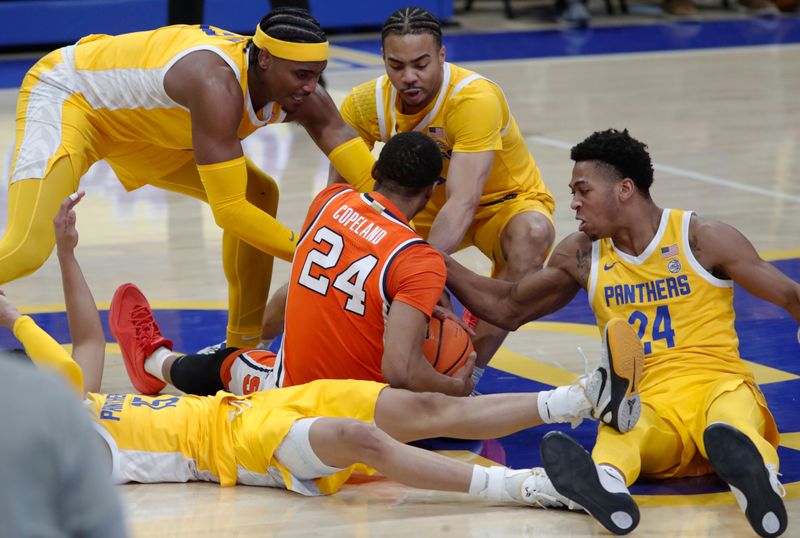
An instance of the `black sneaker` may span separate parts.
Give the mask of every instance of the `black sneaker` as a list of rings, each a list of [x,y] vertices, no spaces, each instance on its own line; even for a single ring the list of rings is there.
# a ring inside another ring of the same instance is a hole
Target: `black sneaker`
[[[598,367],[590,373],[583,384],[586,396],[593,407],[592,416],[611,426],[622,433],[627,432],[635,426],[641,413],[641,404],[638,387],[642,374],[644,355],[643,347],[635,331],[624,319],[614,318],[607,323],[605,328],[600,361]]]
[[[606,471],[596,466],[588,452],[572,438],[562,432],[552,431],[545,435],[540,445],[540,452],[543,465],[549,478],[558,493],[581,506],[610,532],[620,535],[628,533],[635,529],[639,522],[640,516],[638,507],[623,483],[617,492],[605,488],[598,474]]]
[[[753,442],[742,432],[725,423],[718,422],[710,425],[704,430],[704,442],[708,458],[720,479],[729,485],[739,505],[755,532],[761,537],[777,537],[785,531],[787,526],[787,514],[782,498],[786,493],[778,479],[774,465],[765,465],[763,459]]]

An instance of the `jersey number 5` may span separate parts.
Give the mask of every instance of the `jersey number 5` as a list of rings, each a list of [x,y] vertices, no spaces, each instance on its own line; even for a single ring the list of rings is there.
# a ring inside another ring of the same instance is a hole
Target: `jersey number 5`
[[[363,316],[365,312],[365,304],[366,298],[365,283],[367,278],[377,264],[378,259],[370,254],[355,261],[342,270],[337,267],[344,248],[344,240],[341,235],[326,227],[321,227],[315,234],[313,240],[318,246],[328,245],[326,249],[315,248],[309,251],[304,263],[298,280],[299,284],[323,296],[327,295],[330,284],[330,279],[326,274],[326,270],[331,270],[330,275],[336,274],[333,283],[333,287],[346,295],[347,299],[344,306],[345,310]],[[314,277],[311,273],[314,266],[321,270],[314,270],[319,276]]]
[[[676,332],[672,329],[670,313],[667,305],[657,306],[651,334],[652,341],[661,340],[665,340],[667,349],[675,346],[674,338]],[[652,350],[652,342],[643,340],[649,323],[648,317],[642,311],[634,310],[628,320],[629,324],[634,325],[639,322],[638,338],[642,340],[645,355],[649,355]]]

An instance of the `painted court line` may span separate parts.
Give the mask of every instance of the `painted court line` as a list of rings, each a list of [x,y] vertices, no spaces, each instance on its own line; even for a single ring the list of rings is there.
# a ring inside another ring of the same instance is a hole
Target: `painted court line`
[[[773,198],[800,203],[800,196],[778,192],[749,185],[717,177],[672,166],[653,163],[654,169],[660,171],[706,183],[717,185],[761,195]],[[574,145],[563,141],[546,137],[538,136],[530,136],[525,139],[541,144],[562,149],[568,150]]]

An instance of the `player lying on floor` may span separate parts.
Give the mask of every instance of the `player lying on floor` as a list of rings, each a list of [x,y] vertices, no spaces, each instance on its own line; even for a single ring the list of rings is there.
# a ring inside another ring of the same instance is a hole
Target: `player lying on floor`
[[[73,208],[83,195],[82,191],[64,200],[55,219],[57,246],[73,347],[74,359],[28,316],[22,316],[5,296],[0,297],[0,324],[12,330],[36,365],[57,370],[85,399],[86,407],[97,419],[97,432],[108,445],[107,464],[117,482],[181,482],[195,480],[219,482],[223,486],[241,484],[280,487],[306,495],[333,494],[354,471],[381,473],[411,487],[463,492],[493,501],[512,501],[529,505],[581,508],[553,491],[543,468],[517,470],[468,464],[404,444],[413,440],[441,436],[468,439],[498,438],[542,423],[537,393],[489,395],[465,399],[432,393],[416,393],[370,381],[327,380],[240,396],[221,391],[214,396],[149,396],[98,393],[102,378],[105,342],[95,303],[73,252],[78,239]],[[617,379],[598,395],[603,404],[612,399],[639,401],[629,381],[641,364],[643,352],[637,337],[623,320],[612,320],[606,328],[602,366]],[[610,517],[622,513],[632,522],[623,533],[635,528],[639,515],[634,503],[604,490],[599,477],[589,494],[602,496],[595,504],[606,507],[610,512],[592,514],[611,531],[619,532]],[[582,471],[598,474],[588,454],[584,453]],[[542,442],[542,450],[565,435],[553,431]],[[153,324],[152,339],[163,338]],[[549,399],[551,405],[563,405],[557,397]]]

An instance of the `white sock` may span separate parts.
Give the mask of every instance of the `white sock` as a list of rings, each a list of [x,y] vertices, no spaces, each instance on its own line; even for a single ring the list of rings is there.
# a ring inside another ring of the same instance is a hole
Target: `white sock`
[[[473,472],[468,494],[472,496],[482,496],[488,487],[488,468],[480,465],[473,465]]]
[[[531,476],[531,471],[527,469],[523,470],[515,470],[500,466],[484,467],[476,464],[473,468],[473,474],[469,491],[469,495],[482,497],[492,501],[508,501],[513,500],[522,503],[522,483]]]
[[[166,382],[165,377],[163,374],[163,366],[168,357],[173,356],[173,351],[165,347],[159,347],[148,357],[144,360],[144,368],[146,372],[162,381]]]
[[[537,401],[539,414],[544,423],[571,422],[574,428],[584,418],[591,418],[592,405],[587,399],[581,386],[575,385],[557,387],[552,390],[539,392]]]
[[[630,495],[629,491],[626,485],[625,479],[618,469],[608,464],[596,464],[598,471],[598,476],[602,486],[608,491],[615,493],[624,493]]]

